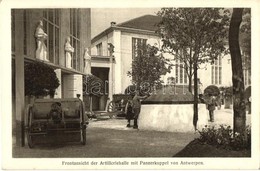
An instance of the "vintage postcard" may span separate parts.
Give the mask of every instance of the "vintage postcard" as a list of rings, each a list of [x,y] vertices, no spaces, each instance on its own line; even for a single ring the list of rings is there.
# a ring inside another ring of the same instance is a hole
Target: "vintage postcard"
[[[158,1],[154,0],[130,1],[109,0],[61,1],[1,0],[0,4],[1,64],[1,100],[2,170],[27,169],[96,170],[132,170],[221,169],[260,169],[259,95],[260,72],[259,68],[260,4],[257,0],[247,1],[243,0],[237,1]]]

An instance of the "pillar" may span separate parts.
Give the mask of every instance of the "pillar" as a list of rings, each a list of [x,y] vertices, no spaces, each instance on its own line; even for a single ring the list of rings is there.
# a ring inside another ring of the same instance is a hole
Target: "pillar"
[[[55,98],[62,98],[62,80],[61,69],[56,69],[55,72],[60,84],[59,86],[55,91],[54,99]]]
[[[59,65],[65,67],[65,42],[67,37],[70,36],[70,9],[62,9],[60,13],[60,48],[59,55],[60,53],[59,60]]]
[[[28,56],[32,58],[36,58],[36,44],[35,33],[37,25],[40,19],[41,21],[43,17],[43,10],[41,9],[26,9],[27,11],[28,18],[28,22],[29,26],[27,31],[28,33],[27,37],[28,39],[27,44],[29,48],[28,49]],[[46,32],[47,32],[47,30],[43,30]],[[20,32],[18,33],[24,33],[22,32],[18,31]],[[21,25],[20,27],[22,28]]]
[[[63,94],[64,98],[77,98],[77,94],[80,94],[80,99],[83,100],[83,90],[82,75],[76,74],[69,74],[67,75],[63,75],[63,82],[64,80],[63,87]]]
[[[122,75],[122,68],[121,51],[121,31],[117,30],[116,29],[113,33],[113,38],[114,52],[115,60],[116,64],[114,70],[115,68],[115,77],[116,79],[114,80],[115,92],[113,93],[120,94],[118,93],[123,93],[122,86],[122,80],[123,82]]]
[[[16,124],[16,145],[19,146],[24,146],[25,143],[24,138],[25,137],[24,132],[24,104],[25,106],[24,99],[24,70],[24,56],[23,52],[24,34],[23,35],[24,29],[23,14],[23,10],[14,10],[15,14],[15,89],[16,93],[15,102],[16,106],[15,110]]]

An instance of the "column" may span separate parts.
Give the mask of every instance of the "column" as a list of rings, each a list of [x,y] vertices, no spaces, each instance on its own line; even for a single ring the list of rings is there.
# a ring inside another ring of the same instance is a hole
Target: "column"
[[[60,54],[59,59],[59,65],[65,67],[65,42],[66,38],[70,35],[70,10],[68,9],[62,9],[60,15],[60,46],[59,51],[60,49],[59,54]]]
[[[55,91],[54,99],[55,98],[62,98],[62,80],[61,69],[56,69],[55,72],[60,84],[59,86]]]
[[[115,78],[114,82],[115,88],[115,92],[113,93],[120,94],[118,93],[123,93],[124,90],[122,90],[122,80],[123,82],[122,75],[122,68],[121,51],[121,31],[117,30],[116,29],[113,33],[113,38],[114,52],[115,60],[116,64],[114,70],[115,68]]]
[[[63,78],[64,82],[63,85],[64,89],[63,90],[64,94],[64,98],[76,98],[78,93],[79,95],[80,93],[80,99],[83,100],[83,98],[82,75],[76,74],[67,74],[69,75],[64,75]]]
[[[24,146],[25,141],[24,140],[24,104],[24,75],[24,61],[23,46],[24,36],[23,31],[24,33],[24,28],[23,23],[24,25],[23,18],[23,10],[15,10],[15,24],[16,28],[15,35],[15,85],[16,97],[15,101],[16,107],[15,113],[16,119],[16,145],[19,146]]]
[[[110,58],[110,63],[109,74],[109,78],[108,82],[109,80],[108,84],[109,82],[108,96],[109,99],[112,100],[113,94],[113,64],[111,59],[113,58],[111,56]]]
[[[36,58],[36,43],[35,34],[37,23],[42,19],[43,15],[43,10],[41,9],[27,9],[28,21],[29,25],[28,30],[28,44],[27,42],[28,48],[28,55],[32,58]],[[46,32],[47,32],[47,30],[43,30]],[[18,33],[24,33],[22,32],[18,31],[20,32]]]

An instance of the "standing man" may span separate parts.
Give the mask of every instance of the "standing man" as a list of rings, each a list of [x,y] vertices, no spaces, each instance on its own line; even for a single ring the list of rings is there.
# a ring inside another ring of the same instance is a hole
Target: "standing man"
[[[210,122],[214,122],[214,112],[216,104],[216,97],[214,96],[210,96],[209,102],[207,106],[208,106],[209,114],[210,118]]]
[[[145,98],[148,96],[140,96],[139,90],[136,90],[135,95],[132,101],[133,105],[134,119],[134,124],[133,128],[136,129],[138,129],[138,125],[137,122],[138,124],[138,119],[140,112],[141,105],[141,101],[140,100]]]

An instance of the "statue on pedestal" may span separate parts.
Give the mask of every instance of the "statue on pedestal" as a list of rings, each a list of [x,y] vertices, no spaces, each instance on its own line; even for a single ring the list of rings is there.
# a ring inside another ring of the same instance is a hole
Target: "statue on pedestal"
[[[67,37],[66,39],[65,48],[65,52],[66,66],[68,68],[72,68],[71,64],[72,56],[71,58],[71,53],[75,52],[74,51],[74,48],[71,46],[70,41],[70,37]]]
[[[47,56],[47,50],[46,46],[44,42],[47,39],[48,35],[44,32],[43,27],[43,23],[41,19],[38,23],[38,25],[35,32],[35,36],[37,44],[36,54],[36,58],[41,60],[45,60],[48,61]]]
[[[88,48],[85,48],[84,57],[84,73],[87,74],[91,74],[91,57],[88,53]]]

